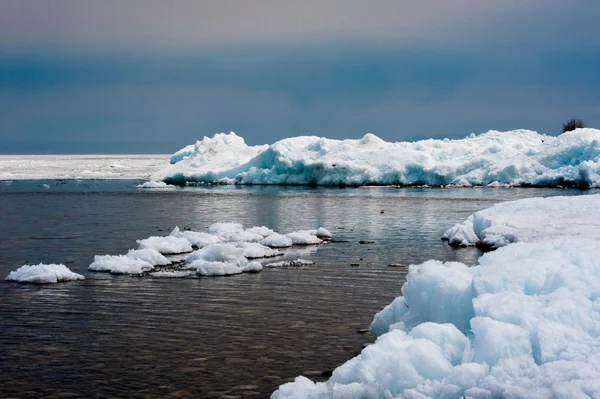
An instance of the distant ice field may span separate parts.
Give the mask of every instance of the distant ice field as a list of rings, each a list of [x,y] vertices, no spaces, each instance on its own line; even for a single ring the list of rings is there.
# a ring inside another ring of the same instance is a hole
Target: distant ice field
[[[0,180],[50,180],[73,179],[89,180],[94,179],[115,180],[140,180],[147,179],[149,175],[158,169],[166,166],[169,162],[169,155],[159,154],[127,155],[119,154],[117,155],[0,155]]]

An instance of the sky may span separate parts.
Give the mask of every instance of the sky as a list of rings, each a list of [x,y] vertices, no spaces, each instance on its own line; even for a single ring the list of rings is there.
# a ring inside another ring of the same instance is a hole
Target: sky
[[[234,131],[252,145],[270,143],[292,136],[313,135],[337,139],[358,138],[370,132],[390,142],[431,138],[462,138],[472,133],[523,128],[553,135],[560,133],[562,123],[573,117],[583,118],[587,126],[600,128],[600,35],[596,24],[600,17],[600,3],[596,0],[432,0],[428,1],[376,0],[189,0],[0,0],[0,154],[68,153],[170,153],[214,133]]]

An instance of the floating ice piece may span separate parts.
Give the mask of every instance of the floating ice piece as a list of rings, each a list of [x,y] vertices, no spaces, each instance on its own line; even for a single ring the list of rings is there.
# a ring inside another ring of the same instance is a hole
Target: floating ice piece
[[[89,265],[88,270],[98,272],[109,272],[113,274],[139,274],[154,269],[154,265],[145,260],[137,258],[133,258],[126,255],[96,255],[94,258],[94,262]]]
[[[166,189],[175,188],[175,186],[168,184],[165,183],[161,181],[150,181],[143,183],[136,186],[136,188],[143,188],[162,189]]]
[[[24,265],[13,271],[6,277],[6,281],[12,281],[22,283],[45,284],[56,283],[65,281],[80,280],[85,279],[84,276],[73,272],[64,265],[62,264],[45,264],[41,263],[37,265]]]
[[[289,266],[295,267],[311,265],[313,265],[316,263],[311,261],[299,258],[299,259],[287,261],[283,261],[268,263],[263,266],[268,267],[291,267]]]
[[[263,234],[266,230],[259,228],[255,230],[251,229],[245,231],[241,224],[235,223],[216,223],[208,227],[208,233],[219,236],[223,241],[230,242],[238,242],[242,241],[247,242],[258,242],[262,241],[264,237]]]
[[[316,235],[317,230],[301,230],[293,232],[286,234],[292,241],[293,245],[312,245],[319,244],[323,241]]]
[[[279,141],[271,145],[249,146],[235,133],[225,134],[221,133],[197,142],[194,147],[188,146],[174,154],[171,160],[176,162],[153,174],[151,179],[176,184],[191,182],[242,184],[393,185],[420,185],[456,187],[521,185],[552,186],[571,184],[582,186],[600,187],[600,129],[578,129],[553,137],[526,130],[517,130],[504,132],[492,131],[458,140],[423,140],[415,142],[388,143],[372,134],[367,134],[360,140],[334,140],[311,136],[294,137]]]
[[[221,238],[215,235],[201,232],[191,231],[182,231],[176,226],[170,235],[173,236],[186,239],[191,245],[200,248],[202,248],[208,245],[215,244],[222,242]]]
[[[272,257],[277,256],[282,254],[279,250],[270,248],[270,247],[254,242],[240,242],[235,244],[238,247],[244,249],[243,256],[249,259],[264,258]]]
[[[258,272],[262,270],[262,265],[258,262],[224,262],[212,261],[196,260],[191,266],[197,267],[197,274],[203,276],[224,276],[238,274],[245,272]]]
[[[196,269],[197,275],[208,276],[220,276],[237,274],[245,272],[257,272],[262,270],[262,265],[257,262],[250,262],[244,255],[245,249],[228,244],[213,244],[194,252],[187,257],[185,267],[189,269]]]
[[[186,238],[173,236],[167,236],[163,237],[159,236],[153,236],[142,240],[137,240],[140,249],[152,248],[163,254],[176,254],[190,252],[194,249]]]
[[[580,196],[561,196],[545,198],[531,198],[502,203],[475,213],[462,223],[457,224],[446,231],[442,237],[452,245],[466,246],[480,244],[493,248],[497,248],[513,242],[532,242],[555,237],[562,237],[567,230],[570,236],[575,236],[583,238],[591,238],[600,240],[600,195],[584,195]]]
[[[273,248],[279,248],[292,247],[293,243],[292,239],[284,235],[279,234],[275,233],[268,236],[261,241],[261,244]]]
[[[314,234],[318,237],[321,238],[332,238],[333,236],[331,232],[330,232],[326,229],[322,227],[320,227],[320,228],[316,230]]]
[[[144,248],[146,249],[129,250],[126,256],[133,259],[137,259],[145,261],[149,263],[154,266],[165,266],[171,264],[172,262],[154,248]]]

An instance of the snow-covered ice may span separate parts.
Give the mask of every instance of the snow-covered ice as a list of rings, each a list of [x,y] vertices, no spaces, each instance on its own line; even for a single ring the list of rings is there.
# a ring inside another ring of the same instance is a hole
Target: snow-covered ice
[[[13,271],[6,277],[6,281],[12,281],[21,283],[48,284],[76,280],[83,280],[84,276],[73,272],[63,264],[45,264],[41,263],[37,265],[24,265]]]
[[[182,230],[176,226],[168,236],[154,236],[137,241],[139,249],[133,249],[124,255],[97,255],[87,270],[99,272],[109,272],[115,274],[144,274],[156,277],[185,277],[195,274],[202,276],[221,276],[261,271],[264,265],[255,259],[270,258],[286,254],[277,248],[292,247],[292,238],[278,233],[266,226],[256,226],[245,229],[240,223],[214,223],[204,232]],[[291,233],[298,245],[315,244],[322,242],[315,234],[319,234],[323,239],[332,235],[324,227],[312,230],[301,230]],[[286,266],[298,266],[314,262],[299,259],[295,261],[285,261]],[[168,259],[163,254],[169,255]]]
[[[283,385],[272,395],[273,399],[298,398],[530,398],[571,398],[600,397],[600,238],[598,234],[600,195],[571,197],[539,198],[503,203],[482,212],[487,221],[486,228],[501,226],[494,234],[503,236],[510,221],[510,236],[518,239],[504,242],[505,246],[481,256],[478,266],[471,267],[455,262],[428,261],[419,265],[411,265],[399,297],[375,316],[370,330],[380,337],[360,354],[335,370],[327,382],[315,383],[304,377]],[[471,221],[485,220],[475,214]]]
[[[169,165],[153,174],[150,180],[178,184],[190,182],[234,184],[261,184],[382,185],[481,186],[499,187],[513,185],[555,186],[559,185],[600,186],[600,129],[579,129],[554,137],[527,130],[517,130],[504,132],[492,131],[458,140],[437,140],[431,139],[414,142],[389,143],[370,133],[358,140],[335,140],[312,136],[295,137],[282,140],[270,145],[248,146],[241,137],[232,132],[228,134],[221,133],[208,137],[175,153]]]
[[[511,202],[502,203],[475,213],[465,221],[457,224],[446,231],[442,238],[452,245],[467,246],[479,244],[490,247],[497,248],[513,242],[532,242],[557,237],[563,237],[567,231],[570,237],[590,238],[600,241],[600,197],[596,195],[585,195],[574,197],[529,198]]]
[[[69,179],[129,179],[133,180],[146,179],[158,169],[164,167],[169,164],[169,155],[163,155],[0,155],[0,180],[46,180]]]

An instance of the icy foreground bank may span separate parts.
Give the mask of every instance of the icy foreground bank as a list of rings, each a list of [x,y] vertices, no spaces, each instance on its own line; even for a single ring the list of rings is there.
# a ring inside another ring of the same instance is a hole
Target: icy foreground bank
[[[64,265],[60,264],[43,264],[41,263],[37,265],[24,265],[14,271],[10,272],[5,281],[12,281],[22,283],[45,284],[50,284],[67,281],[78,280],[83,280],[84,276],[73,272]]]
[[[285,139],[271,145],[249,146],[235,133],[214,135],[182,149],[172,156],[170,165],[152,175],[150,180],[178,184],[189,182],[208,183],[249,184],[388,185],[440,185],[470,186],[530,185],[541,186],[574,185],[600,187],[600,129],[581,129],[554,137],[523,130],[503,132],[493,131],[459,140],[426,140],[415,142],[388,143],[371,134],[367,134],[360,140],[333,140],[310,136]]]
[[[314,230],[301,230],[283,235],[263,226],[245,229],[240,223],[215,223],[208,228],[208,232],[182,231],[177,227],[167,236],[154,236],[137,241],[140,247],[130,250],[126,255],[96,255],[94,261],[89,267],[89,271],[139,275],[145,274],[155,277],[187,277],[194,274],[201,276],[224,276],[250,272],[260,272],[264,266],[255,259],[276,257],[285,254],[277,248],[291,247],[293,245],[316,245],[332,237],[331,233],[322,227]],[[276,266],[300,266],[297,260]],[[176,260],[170,259],[164,255],[180,255]]]
[[[511,220],[520,221],[511,233],[527,242],[512,243],[481,257],[477,266],[471,267],[455,262],[444,263],[432,260],[410,267],[401,295],[374,317],[371,329],[379,338],[359,355],[337,368],[327,383],[315,383],[303,377],[282,386],[272,395],[272,399],[301,398],[575,398],[600,397],[600,240],[595,230],[600,222],[600,214],[597,210],[572,221],[561,219],[578,212],[572,210],[581,206],[581,213],[600,208],[600,194],[581,197],[564,197],[524,200],[506,203],[486,211],[489,224],[501,226],[509,219],[501,210],[506,210]],[[528,217],[533,208],[540,208],[539,217]],[[554,226],[561,226],[561,235]]]

